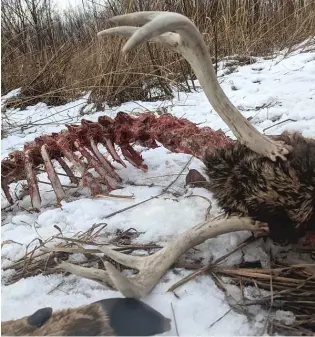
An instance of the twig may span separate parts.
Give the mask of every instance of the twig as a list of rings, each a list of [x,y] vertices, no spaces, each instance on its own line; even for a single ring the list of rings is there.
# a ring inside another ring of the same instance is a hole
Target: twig
[[[90,245],[101,246],[105,244],[103,243],[95,243],[92,241],[88,241],[72,238],[65,237],[61,236],[56,236],[56,239],[59,239],[71,242]]]
[[[103,252],[100,249],[96,248],[91,248],[89,249],[81,247],[62,247],[46,248],[44,247],[40,250],[46,253],[57,252],[77,253],[94,254]],[[111,248],[116,251],[135,250],[142,250],[159,249],[163,248],[162,246],[154,245],[126,245],[124,246]],[[60,237],[60,239],[64,239],[68,241],[73,241],[78,242],[79,240],[64,238]],[[91,244],[95,245],[104,246],[104,244],[100,244],[81,242],[84,244]]]
[[[51,186],[52,184],[50,182],[46,182],[41,180],[38,180],[38,183],[49,185]],[[62,187],[67,188],[74,188],[77,186],[65,185],[61,184]]]
[[[79,237],[81,238],[85,236],[89,236],[94,237],[103,229],[106,227],[107,227],[107,223],[103,222],[96,224],[94,223],[89,229],[82,233]],[[97,232],[92,235],[93,231],[99,227],[101,227]],[[78,232],[77,234],[79,234]]]
[[[178,173],[174,174],[168,174],[155,176],[147,177],[143,177],[142,180],[153,179],[158,178],[169,177],[173,176],[184,175],[183,173]]]
[[[40,250],[46,253],[58,252],[73,253],[81,253],[90,254],[103,253],[98,249],[88,249],[76,247],[62,247],[48,248],[44,248],[44,247]]]
[[[174,309],[173,306],[172,302],[171,304],[171,307],[174,320],[175,328],[177,336],[179,336],[178,328],[177,323],[177,322]]]
[[[173,291],[176,289],[180,286],[186,283],[197,276],[207,271],[212,268],[219,263],[224,260],[228,257],[233,254],[237,251],[243,248],[248,244],[256,240],[255,236],[251,236],[248,238],[234,249],[230,252],[219,258],[212,263],[204,266],[172,285],[166,292]]]
[[[163,190],[164,193],[166,193],[169,188],[176,182],[187,167],[190,163],[194,157],[195,156],[191,156],[187,163],[185,164],[183,168],[179,173],[175,179],[176,180],[174,180],[164,189]]]
[[[70,177],[67,175],[67,174],[59,172],[56,172],[57,175],[64,176],[68,178]],[[39,168],[35,169],[39,172],[41,172],[45,173],[48,171]],[[81,177],[75,176],[76,179],[82,179]],[[73,186],[69,186],[72,187],[76,187],[74,184]]]
[[[210,215],[210,213],[212,206],[212,201],[210,199],[200,195],[190,195],[185,197],[186,198],[195,197],[199,197],[209,202],[209,205],[206,211],[205,216],[205,221],[207,221]]]
[[[100,195],[96,195],[94,196],[95,200],[97,198],[102,198],[119,199],[135,199],[134,194],[132,196],[120,195],[106,194],[102,194]]]
[[[286,330],[292,331],[291,335],[297,335],[297,332],[302,332],[307,336],[314,336],[314,332],[311,331],[311,330],[303,328],[304,327],[299,327],[298,329],[290,326],[286,325],[273,321],[272,324],[277,327],[282,329],[282,332],[284,328]]]
[[[125,211],[129,210],[147,202],[159,197],[165,193],[164,191],[157,195],[144,200],[136,204],[126,207],[122,209],[109,214],[105,216],[101,217],[101,219],[107,219],[112,217]]]
[[[292,119],[288,118],[290,119],[287,119],[283,121],[277,123],[264,129],[263,128],[263,132],[264,132],[269,129],[274,127],[280,124],[282,124],[289,121],[297,122],[297,120]]]
[[[63,279],[59,284],[54,287],[47,293],[49,295],[50,294],[57,289],[67,294],[69,294],[63,290],[59,289],[60,286],[64,284],[65,281]]]
[[[171,186],[177,181],[179,177],[189,164],[192,160],[194,158],[192,155],[191,157],[177,176],[167,187],[162,190],[162,192],[155,196],[149,198],[136,204],[126,207],[122,209],[109,214],[110,215],[107,215],[100,218],[102,219],[107,219],[112,217],[125,211],[129,210],[147,202],[159,197],[166,193]]]
[[[271,304],[268,310],[267,315],[267,316],[265,321],[260,335],[262,336],[265,335],[265,331],[267,330],[268,326],[268,324],[270,317],[272,307]]]
[[[270,303],[269,308],[267,314],[267,315],[263,328],[261,332],[261,336],[263,336],[268,327],[268,323],[270,320],[270,318],[271,310],[274,304],[274,299],[273,282],[273,277],[272,272],[270,266],[271,268],[271,263],[270,258],[269,258],[269,266],[270,270],[269,274],[270,278],[270,293],[271,291],[270,298]],[[270,257],[271,251],[269,249],[269,257]]]
[[[211,328],[218,322],[231,312],[233,307],[232,306],[229,310],[216,320],[212,323],[210,325],[208,328],[209,329]]]
[[[15,241],[13,240],[6,240],[1,243],[1,248],[6,245],[9,244],[13,244],[11,243],[17,244],[21,246],[23,246],[23,244]]]

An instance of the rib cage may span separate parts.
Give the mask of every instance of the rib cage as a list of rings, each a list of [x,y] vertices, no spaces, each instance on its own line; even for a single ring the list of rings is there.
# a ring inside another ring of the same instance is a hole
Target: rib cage
[[[125,159],[135,167],[146,170],[147,168],[140,154],[134,150],[131,144],[137,143],[148,148],[154,148],[158,147],[157,141],[173,152],[192,154],[199,158],[203,158],[205,153],[217,148],[225,146],[233,142],[221,131],[215,131],[208,127],[199,128],[193,123],[185,119],[179,119],[169,114],[165,114],[157,118],[151,113],[143,113],[138,119],[120,111],[114,119],[104,116],[99,117],[98,122],[93,122],[83,119],[79,125],[66,125],[68,130],[38,137],[32,142],[25,144],[23,151],[15,151],[9,154],[8,158],[3,159],[1,165],[2,188],[8,201],[12,204],[13,200],[9,191],[9,184],[15,182],[26,179],[34,210],[39,210],[41,201],[38,188],[36,175],[39,167],[43,165],[59,202],[66,197],[58,177],[53,167],[52,160],[57,161],[72,182],[78,184],[78,180],[74,175],[70,168],[62,158],[66,158],[81,173],[81,185],[90,189],[92,195],[100,194],[102,190],[97,180],[87,169],[94,168],[106,186],[108,191],[116,189],[121,179],[111,164],[101,153],[98,148],[98,144],[104,145],[114,161],[126,166],[125,162],[121,158],[115,148],[115,144],[119,147]],[[86,160],[87,164],[82,160],[82,156]]]

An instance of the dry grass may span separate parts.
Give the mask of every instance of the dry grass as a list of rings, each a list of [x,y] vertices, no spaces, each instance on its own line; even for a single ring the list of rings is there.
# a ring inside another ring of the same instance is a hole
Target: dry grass
[[[28,246],[25,255],[3,268],[3,271],[10,270],[14,273],[5,281],[5,285],[10,285],[24,278],[32,277],[38,275],[47,275],[64,272],[61,269],[57,268],[55,259],[71,261],[71,256],[75,254],[83,253],[82,262],[75,261],[74,263],[85,266],[97,263],[99,267],[103,268],[102,260],[95,253],[102,253],[97,247],[103,245],[111,245],[116,250],[129,253],[135,250],[153,250],[161,247],[155,244],[143,245],[132,245],[131,240],[141,235],[135,229],[131,228],[123,232],[118,229],[114,235],[106,231],[107,223],[100,223],[94,225],[86,231],[77,234],[70,238],[63,236],[62,232],[51,237],[44,241],[37,239],[31,242]],[[5,245],[20,244],[13,241],[7,241],[2,243],[2,247]],[[86,249],[83,245],[91,245],[96,247],[92,249]],[[55,226],[58,231],[61,229]],[[36,240],[37,244],[34,244]]]
[[[102,11],[95,16],[91,7],[80,13],[68,13],[63,22],[57,14],[49,27],[43,23],[41,30],[35,30],[27,26],[17,34],[12,27],[2,22],[2,93],[22,86],[22,96],[10,104],[16,106],[25,106],[41,101],[51,104],[60,104],[75,98],[83,92],[92,91],[91,99],[100,109],[106,100],[112,106],[131,100],[151,100],[165,98],[171,95],[170,85],[184,83],[184,89],[191,90],[191,70],[186,61],[177,54],[155,45],[144,45],[124,58],[120,52],[124,39],[113,37],[97,41],[96,36],[97,31],[106,28],[106,18],[115,15],[140,10],[165,10],[183,13],[193,20],[203,34],[215,62],[224,56],[237,54],[243,56],[270,54],[277,49],[289,48],[315,34],[315,0],[279,0],[275,1],[255,0],[211,0],[199,1],[177,0],[151,1],[145,3],[141,0],[115,0],[107,3]],[[151,92],[152,87],[161,89],[156,93]],[[40,35],[40,44],[35,37]]]
[[[191,275],[173,285],[168,291],[172,291],[176,295],[177,287],[184,287],[187,282],[201,274],[206,274],[213,278],[217,286],[227,294],[227,298],[232,297],[231,308],[227,314],[232,310],[240,311],[250,318],[252,316],[250,307],[261,304],[269,313],[266,319],[266,328],[271,336],[277,333],[288,335],[314,335],[315,329],[315,264],[286,264],[277,260],[273,260],[268,268],[262,267],[259,261],[232,267],[225,267],[222,263],[226,258],[256,240],[257,238],[251,237],[240,244],[237,248],[208,265],[202,265],[200,259],[192,261],[190,255],[188,263],[183,256],[173,267],[195,270]],[[100,256],[101,251],[97,248],[104,245],[109,245],[114,249],[127,254],[133,252],[146,250],[148,254],[152,254],[163,247],[153,243],[145,245],[133,244],[132,241],[140,235],[133,227],[124,232],[118,231],[113,235],[106,231],[106,223],[100,223],[94,225],[85,232],[78,233],[70,238],[64,236],[62,232],[52,237],[45,242],[41,242],[27,251],[24,257],[2,269],[14,271],[5,281],[6,285],[14,283],[22,278],[35,276],[40,274],[45,275],[64,272],[56,267],[56,259],[66,260],[79,265],[104,269],[103,261],[109,258],[104,255]],[[295,319],[289,324],[278,319],[275,315],[275,310],[293,311]],[[237,300],[231,293],[229,288],[231,284],[236,285],[239,289],[241,300]],[[79,259],[71,259],[74,254],[81,253],[84,258]],[[243,291],[248,287],[253,287],[256,291],[247,293]],[[121,270],[126,268],[111,260],[114,265]],[[12,241],[1,244],[18,244]],[[93,246],[87,249],[85,245]]]
[[[288,265],[274,260],[270,268],[238,268],[217,268],[212,271],[217,277],[222,276],[227,276],[231,282],[237,285],[242,289],[246,286],[254,286],[257,290],[261,289],[269,291],[268,295],[260,293],[255,299],[250,299],[243,297],[243,302],[238,304],[246,308],[258,304],[269,310],[283,310],[292,312],[295,316],[295,321],[287,325],[283,322],[268,317],[267,322],[268,334],[278,333],[288,335],[314,335],[315,329],[315,264],[304,264]],[[220,286],[219,281],[216,285]]]

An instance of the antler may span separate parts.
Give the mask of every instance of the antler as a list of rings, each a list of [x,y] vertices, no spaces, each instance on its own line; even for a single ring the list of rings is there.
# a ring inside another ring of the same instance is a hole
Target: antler
[[[147,12],[138,12],[114,17],[108,21],[122,26],[113,28],[102,31],[98,33],[99,36],[106,35],[122,35],[129,38],[122,50],[125,53],[148,41],[163,43],[173,50],[181,54],[191,65],[208,99],[215,110],[228,126],[239,141],[247,146],[253,151],[274,161],[279,157],[284,160],[291,149],[290,145],[286,145],[282,142],[273,140],[259,133],[249,122],[236,108],[227,97],[218,83],[212,63],[210,55],[199,31],[193,23],[186,17],[178,13],[149,11]],[[134,25],[145,25],[141,27],[134,27]]]
[[[227,233],[246,230],[255,232],[268,231],[268,226],[246,217],[231,216],[228,218],[214,219],[206,221],[187,230],[171,242],[165,247],[156,253],[147,257],[140,257],[128,255],[115,251],[107,247],[99,247],[99,250],[108,257],[123,265],[140,271],[136,276],[128,278],[123,276],[110,262],[104,262],[106,271],[99,269],[82,267],[67,262],[61,261],[58,266],[66,271],[81,277],[90,279],[100,283],[113,286],[125,296],[139,299],[147,295],[155,286],[166,272],[180,256],[190,249],[202,243],[208,239]]]

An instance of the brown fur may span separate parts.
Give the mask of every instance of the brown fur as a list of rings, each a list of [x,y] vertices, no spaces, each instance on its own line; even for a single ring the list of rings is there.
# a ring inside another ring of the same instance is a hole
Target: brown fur
[[[207,168],[206,172],[210,179],[209,188],[220,205],[228,214],[237,212],[242,215],[248,215],[260,221],[267,222],[270,228],[270,235],[277,241],[295,241],[300,236],[304,234],[305,229],[315,230],[315,140],[304,138],[300,133],[285,133],[271,138],[283,141],[294,148],[288,156],[287,161],[278,160],[274,162],[257,154],[238,142],[209,154],[205,155],[204,162]]]
[[[190,169],[186,177],[186,185],[189,185],[193,187],[205,187],[207,186],[207,182],[205,178],[196,170],[194,169]]]
[[[16,336],[20,335],[37,336],[73,336],[82,335],[111,336],[115,335],[113,330],[109,325],[108,318],[99,304],[90,304],[90,305],[54,312],[46,323],[41,327],[31,326],[27,321],[27,316],[17,320],[11,320],[6,322],[2,322],[1,327],[2,335],[10,336],[14,335]]]
[[[129,298],[116,298],[103,300],[79,307],[53,312],[51,308],[41,308],[32,315],[15,320],[6,321],[1,323],[2,335],[11,336],[19,336],[23,335],[32,336],[120,336],[124,335],[137,336],[149,336],[162,333],[171,329],[171,320],[167,318],[146,304],[138,300]]]

